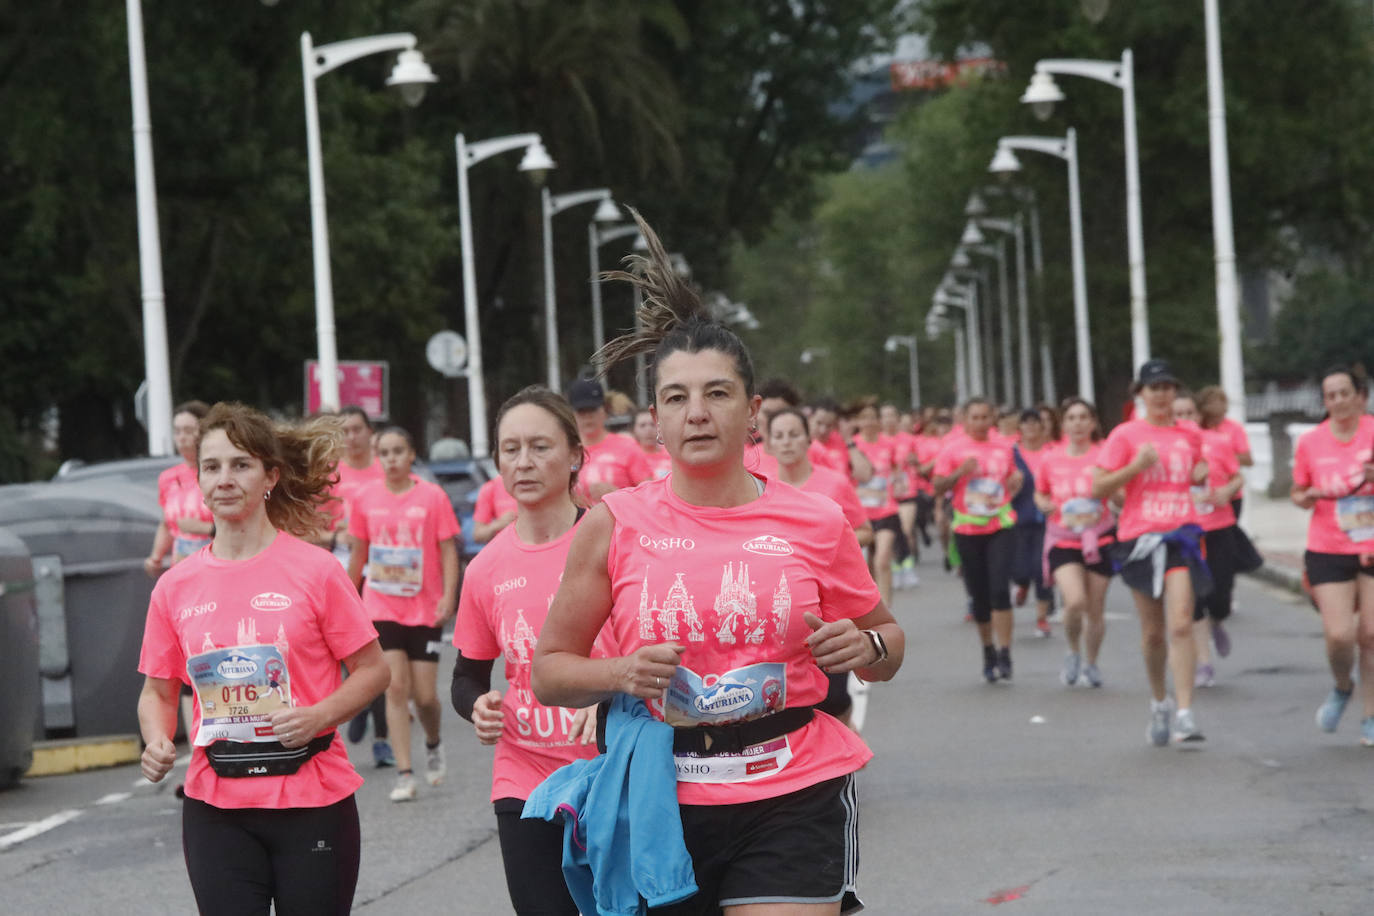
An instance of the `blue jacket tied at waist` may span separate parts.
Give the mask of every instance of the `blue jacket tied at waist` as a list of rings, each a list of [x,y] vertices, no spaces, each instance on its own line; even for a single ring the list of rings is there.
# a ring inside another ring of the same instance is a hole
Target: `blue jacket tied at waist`
[[[535,789],[525,804],[522,817],[552,820],[561,815],[564,823],[563,872],[568,887],[581,913],[602,916],[640,916],[649,907],[665,906],[690,897],[698,891],[690,856],[683,841],[672,747],[673,729],[651,715],[642,700],[620,693],[611,701],[606,729],[608,750],[592,760],[578,760],[557,770]]]

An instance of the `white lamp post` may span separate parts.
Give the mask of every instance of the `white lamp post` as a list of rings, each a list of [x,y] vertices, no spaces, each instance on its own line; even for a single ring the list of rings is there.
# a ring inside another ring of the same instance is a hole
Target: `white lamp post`
[[[1119,62],[1090,60],[1048,59],[1037,62],[1031,81],[1020,101],[1033,105],[1037,117],[1047,118],[1054,104],[1065,99],[1052,74],[1083,76],[1110,84],[1121,90],[1123,98],[1123,116],[1126,168],[1128,257],[1131,303],[1131,325],[1133,369],[1150,358],[1150,346],[1141,206],[1132,50],[1126,48]]]
[[[315,82],[319,77],[344,64],[371,54],[393,51],[401,51],[386,85],[399,87],[407,105],[419,105],[427,84],[438,81],[419,51],[415,50],[416,37],[408,33],[387,34],[343,41],[315,47],[308,31],[301,34],[301,56],[304,86],[315,289],[319,380],[322,411],[339,409],[338,367],[322,156]]]
[[[605,335],[600,276],[599,248],[613,240],[638,234],[638,228],[633,225],[610,227],[603,230],[595,217],[588,225],[593,331],[593,352],[598,352],[605,343]],[[596,366],[597,373],[601,373],[601,366]]]
[[[1031,345],[1029,325],[1029,312],[1023,222],[1021,214],[1017,213],[1012,219],[984,217],[977,220],[980,227],[1012,236],[1014,240],[1017,277],[1017,286],[1020,390],[1024,404],[1028,405],[1034,400],[1031,381]],[[1010,325],[1004,312],[1004,353],[1008,352],[1005,341]],[[1008,367],[1008,379],[1010,379],[1010,367]]]
[[[480,338],[480,319],[478,309],[467,171],[470,167],[487,158],[508,151],[523,149],[525,154],[518,168],[539,178],[555,166],[537,133],[510,135],[468,145],[462,132],[455,137],[465,318],[468,353],[466,372],[468,380],[471,450],[474,457],[486,457],[489,453],[485,395]]]
[[[552,246],[552,217],[558,213],[577,205],[600,201],[601,205],[594,216],[595,221],[610,223],[618,221],[622,216],[612,200],[611,192],[604,188],[552,195],[546,187],[541,190],[545,299],[545,313],[546,363],[549,388],[556,393],[561,392],[561,382],[554,265]]]
[[[916,410],[921,404],[920,393],[919,370],[917,348],[917,338],[913,335],[890,335],[885,342],[885,352],[894,353],[900,347],[906,347],[908,351],[908,361],[911,407]]]
[[[968,395],[981,396],[985,393],[983,373],[981,333],[979,329],[978,286],[975,280],[961,288],[956,283],[952,285],[957,292],[952,292],[944,286],[937,290],[932,301],[936,308],[959,308],[965,312],[965,344],[963,348],[967,355],[966,383],[965,388]]]
[[[141,6],[141,0],[127,0],[126,6],[132,106],[132,129],[134,150],[144,349],[148,399],[147,410],[148,454],[154,456],[173,454],[171,389],[155,178]]]
[[[1078,378],[1078,395],[1095,403],[1095,392],[1092,370],[1089,319],[1086,289],[1081,216],[1081,204],[1077,162],[1076,131],[1069,127],[1064,138],[1016,136],[1001,138],[989,169],[993,173],[1004,174],[1019,171],[1021,166],[1013,150],[1017,149],[1044,153],[1063,159],[1067,164],[1069,187],[1069,206],[1075,323],[1075,332]]]
[[[968,397],[967,374],[965,358],[965,338],[963,328],[948,319],[946,306],[934,304],[927,313],[926,322],[926,332],[928,340],[935,341],[944,330],[951,330],[954,343],[954,379],[956,403],[963,404]]]
[[[991,258],[997,262],[998,272],[999,314],[998,342],[1000,346],[1001,370],[1000,375],[1002,383],[1004,403],[1012,407],[1017,403],[1015,395],[1015,368],[1012,360],[1011,341],[1010,299],[1006,252],[1004,240],[1000,239],[995,243],[963,246],[969,252]]]

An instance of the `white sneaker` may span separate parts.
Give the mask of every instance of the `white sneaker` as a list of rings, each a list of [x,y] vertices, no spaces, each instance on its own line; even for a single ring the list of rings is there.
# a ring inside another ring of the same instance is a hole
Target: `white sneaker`
[[[402,802],[415,800],[417,796],[417,788],[415,780],[411,773],[399,774],[396,783],[389,795],[389,799],[393,802]]]
[[[1191,709],[1179,709],[1174,716],[1172,739],[1175,743],[1198,742],[1205,740],[1194,719]]]
[[[442,744],[432,748],[427,748],[426,755],[426,768],[425,777],[429,785],[437,786],[442,782],[446,772],[445,756]]]
[[[915,588],[919,586],[919,576],[915,568],[907,568],[903,570],[905,588]]]
[[[1169,742],[1173,713],[1172,701],[1167,697],[1165,700],[1159,701],[1151,700],[1151,718],[1150,725],[1147,731],[1147,740],[1156,747],[1166,746]]]

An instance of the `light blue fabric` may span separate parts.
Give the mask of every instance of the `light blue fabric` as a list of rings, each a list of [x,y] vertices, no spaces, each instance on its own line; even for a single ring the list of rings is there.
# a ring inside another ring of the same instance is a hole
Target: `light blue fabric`
[[[648,908],[676,903],[698,892],[693,867],[683,840],[672,749],[673,728],[652,717],[643,701],[620,693],[611,703],[606,728],[607,752],[591,760],[578,760],[555,771],[530,794],[521,817],[552,821],[562,815],[564,826],[563,870],[566,883],[581,913],[602,916],[641,916]]]

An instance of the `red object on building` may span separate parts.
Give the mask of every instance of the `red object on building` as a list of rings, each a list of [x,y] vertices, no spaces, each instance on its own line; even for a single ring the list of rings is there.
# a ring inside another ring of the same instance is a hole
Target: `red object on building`
[[[894,61],[890,66],[891,87],[895,91],[928,90],[942,88],[967,82],[974,78],[986,75],[999,75],[1006,72],[1006,63],[993,58],[975,58],[951,62],[932,60],[904,61]]]
[[[372,419],[389,417],[389,362],[382,361],[340,360],[338,367],[339,389],[339,407],[354,405],[361,407]],[[305,415],[317,414],[322,407],[318,374],[319,369],[317,360],[306,360],[305,365]]]

